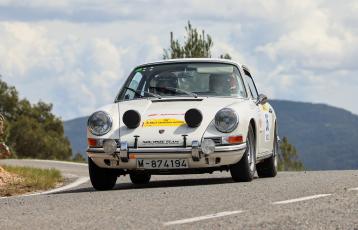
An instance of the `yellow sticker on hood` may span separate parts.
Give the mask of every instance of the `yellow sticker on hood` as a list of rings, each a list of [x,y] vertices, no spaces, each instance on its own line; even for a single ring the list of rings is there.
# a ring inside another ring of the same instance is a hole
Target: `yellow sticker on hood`
[[[143,127],[152,127],[169,126],[180,126],[185,124],[185,121],[171,118],[166,118],[168,119],[149,119],[143,122]]]

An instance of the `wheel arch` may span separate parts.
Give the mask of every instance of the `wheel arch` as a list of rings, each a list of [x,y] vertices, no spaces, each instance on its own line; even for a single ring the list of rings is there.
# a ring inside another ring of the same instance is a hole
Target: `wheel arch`
[[[257,128],[257,126],[255,120],[252,118],[251,117],[249,124],[252,127],[254,135],[255,141],[255,153],[257,156],[258,137]]]

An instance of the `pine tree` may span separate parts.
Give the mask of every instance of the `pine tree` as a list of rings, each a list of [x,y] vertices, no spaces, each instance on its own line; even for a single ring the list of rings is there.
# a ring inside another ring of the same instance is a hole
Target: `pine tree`
[[[298,160],[298,154],[296,149],[293,145],[288,142],[288,138],[284,136],[280,146],[280,151],[278,165],[278,170],[283,171],[300,171],[304,170],[304,167],[302,162]]]
[[[211,58],[211,49],[214,44],[210,35],[206,34],[203,29],[200,33],[198,29],[193,27],[189,20],[187,26],[185,26],[186,36],[184,36],[184,45],[181,44],[178,39],[174,39],[174,35],[173,32],[170,32],[170,46],[168,49],[164,49],[163,59],[187,58]],[[220,58],[231,59],[231,57],[228,53],[224,55],[220,55]]]
[[[224,54],[220,55],[220,57],[218,58],[225,59],[232,59],[230,55],[226,53],[227,54],[222,55]]]

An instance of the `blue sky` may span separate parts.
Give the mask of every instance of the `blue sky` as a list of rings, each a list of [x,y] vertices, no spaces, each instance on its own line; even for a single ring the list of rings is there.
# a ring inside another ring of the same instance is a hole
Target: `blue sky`
[[[112,102],[122,83],[133,67],[144,62],[161,59],[163,51],[169,45],[169,32],[173,31],[176,37],[182,39],[184,35],[184,27],[189,19],[196,28],[204,29],[214,39],[213,56],[216,57],[223,53],[230,53],[233,59],[248,65],[253,72],[260,91],[271,98],[320,103],[324,103],[344,108],[358,115],[358,106],[354,100],[358,86],[358,1],[354,0],[339,1],[335,0],[277,0],[255,1],[250,0],[214,1],[201,1],[195,0],[173,1],[156,0],[150,1],[122,1],[110,0],[96,1],[70,0],[58,1],[36,0],[31,1],[15,0],[0,0],[0,73],[5,81],[17,87],[21,97],[27,97],[32,103],[40,100],[53,103],[55,113],[65,120],[89,114],[102,105]]]

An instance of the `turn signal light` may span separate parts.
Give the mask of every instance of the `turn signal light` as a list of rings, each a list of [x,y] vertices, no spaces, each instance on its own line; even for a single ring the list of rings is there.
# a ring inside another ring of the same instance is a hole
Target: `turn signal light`
[[[222,142],[225,144],[238,144],[243,142],[243,136],[239,135],[241,136],[232,136],[224,137],[222,138]]]
[[[228,141],[230,143],[242,143],[243,141],[243,137],[241,136],[229,136]]]
[[[97,147],[97,139],[92,138],[88,138],[88,146],[91,147]]]

